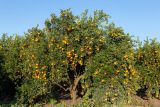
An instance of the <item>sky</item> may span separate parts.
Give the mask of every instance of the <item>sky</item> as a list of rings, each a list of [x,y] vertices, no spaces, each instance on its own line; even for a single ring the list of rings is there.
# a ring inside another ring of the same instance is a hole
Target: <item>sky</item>
[[[117,26],[122,27],[125,31],[126,32],[133,36],[138,37],[141,39],[139,40],[144,40],[148,37],[149,38],[157,38],[158,41],[160,41],[160,0],[0,0],[0,35],[4,34],[2,33],[7,33],[8,35],[12,35],[17,34],[22,35],[30,28],[34,27],[38,25],[41,30],[44,26],[44,23],[47,18],[50,18],[51,13],[54,13],[58,15],[61,9],[66,9],[71,8],[72,12],[77,15],[81,14],[84,10],[88,9],[90,14],[91,13],[95,10],[102,10],[111,16],[109,20],[110,22],[114,22]]]

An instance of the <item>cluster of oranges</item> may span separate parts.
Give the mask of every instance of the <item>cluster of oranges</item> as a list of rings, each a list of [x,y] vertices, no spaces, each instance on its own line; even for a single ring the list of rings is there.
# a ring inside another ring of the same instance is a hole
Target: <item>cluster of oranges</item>
[[[144,65],[148,66],[149,65],[157,66],[157,64],[160,64],[159,58],[160,56],[159,52],[156,50],[151,52],[150,50],[148,53],[144,53],[140,52],[138,53],[138,57],[137,57],[139,62],[144,63]],[[148,55],[147,56],[147,54],[148,54]],[[147,57],[147,58],[146,59],[146,57]]]
[[[69,41],[67,37],[65,36],[63,40],[62,39],[62,43],[65,45],[68,45],[69,43]]]
[[[46,70],[47,66],[43,66],[40,68],[39,64],[35,64],[35,68],[36,70],[34,72],[33,78],[41,80],[46,80]]]
[[[85,46],[86,50],[88,55],[91,55],[93,52],[93,50],[91,46]]]
[[[66,54],[67,56],[67,58],[69,62],[72,66],[74,69],[77,65],[77,63],[81,65],[83,65],[83,60],[81,55],[80,59],[78,53],[75,53],[75,50],[73,48],[70,52],[69,50]]]

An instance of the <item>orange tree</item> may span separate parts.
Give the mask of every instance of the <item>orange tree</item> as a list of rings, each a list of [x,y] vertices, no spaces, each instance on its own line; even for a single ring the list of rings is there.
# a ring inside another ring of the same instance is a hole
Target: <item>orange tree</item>
[[[91,96],[92,94],[94,100],[103,106],[103,103],[114,103],[119,101],[123,101],[126,97],[129,102],[128,98],[134,94],[135,94],[138,88],[139,88],[138,81],[139,75],[137,71],[134,66],[135,66],[134,51],[134,44],[131,38],[128,34],[124,33],[123,29],[120,28],[115,26],[114,24],[110,24],[107,28],[106,45],[106,47],[100,52],[94,56],[92,62],[89,62],[86,67],[86,71],[88,75],[92,76],[93,81],[91,91]]]
[[[19,84],[21,77],[22,76],[19,76],[21,73],[22,68],[21,63],[21,61],[19,57],[20,50],[20,46],[22,42],[22,38],[18,36],[12,37],[13,36],[9,37],[5,35],[4,34],[3,39],[2,49],[4,53],[4,61],[3,66],[5,70],[5,71],[9,76],[9,78],[13,81],[14,81],[15,84]]]
[[[108,15],[107,15],[101,11],[95,11],[93,16],[88,16],[86,11],[80,16],[74,16],[70,10],[66,10],[62,10],[60,16],[57,16],[54,14],[51,15],[51,19],[46,20],[45,25],[46,23],[45,32],[49,39],[50,38],[48,43],[49,57],[51,66],[50,69],[51,70],[50,75],[50,79],[51,83],[56,84],[66,91],[68,90],[70,93],[70,95],[74,102],[77,96],[78,95],[79,95],[82,90],[82,86],[80,80],[84,77],[86,64],[96,53],[100,51],[104,44],[105,43],[104,38],[104,29],[105,29],[102,24],[107,23],[108,19]]]
[[[6,72],[8,76],[12,81],[14,84],[16,91],[17,101],[20,103],[30,103],[35,102],[38,96],[44,95],[47,91],[46,83],[47,65],[47,47],[47,40],[45,39],[45,35],[42,30],[40,30],[36,28],[31,28],[26,35],[21,37],[20,36],[10,37],[5,37],[3,44],[4,58],[5,59],[4,62],[3,66],[4,68],[4,72]]]
[[[153,96],[157,98],[160,97],[159,90],[160,92],[160,44],[155,40],[151,40],[150,42],[147,38],[147,40],[143,42],[143,46],[139,41],[138,48],[136,51],[136,66],[140,73],[141,77],[141,83],[140,81],[142,89],[146,89],[146,93],[147,97],[151,97]]]
[[[23,68],[22,69],[21,63],[21,59],[19,57],[20,50],[20,46],[22,42],[22,38],[18,36],[12,37],[8,37],[7,35],[3,35],[1,41],[2,45],[1,43],[1,50],[3,54],[3,63],[0,65],[2,65],[2,69],[1,70],[2,74],[6,74],[4,76],[5,85],[10,85],[12,89],[10,91],[10,88],[6,89],[4,92],[4,94],[6,90],[8,94],[8,95],[6,95],[7,97],[10,94],[15,94],[15,90],[16,88],[15,86],[21,83],[22,82],[20,82],[22,78],[21,73],[23,72],[21,72]],[[11,81],[10,82],[10,83],[7,82]],[[2,87],[5,88],[5,86]],[[6,81],[7,80],[9,81]]]
[[[0,78],[0,101],[5,101],[6,97],[7,98],[11,99],[13,97],[14,91],[14,85],[12,81],[8,78],[8,76],[3,67],[4,61],[4,55],[5,51],[4,53],[4,47],[6,36],[6,34],[4,34],[0,40],[0,75],[1,73]]]
[[[3,43],[1,39],[0,41],[0,75],[1,73],[0,78],[0,82],[1,80],[0,85],[0,94],[1,92],[0,97],[0,101],[2,99],[4,95],[3,96],[4,86],[4,82],[2,82],[4,78],[3,79],[4,75],[3,68],[2,69],[3,59],[4,59],[3,56],[2,48],[3,44],[2,46]]]
[[[47,84],[48,65],[48,58],[47,41],[48,41],[46,36],[43,31],[44,30],[41,30],[36,27],[35,28],[29,29],[27,33],[25,35],[21,45],[20,48],[19,58],[22,60],[23,71],[20,72],[22,72],[23,82],[18,89],[17,96],[18,94],[18,101],[22,103],[29,103],[36,102],[37,98],[41,99],[41,96],[46,95],[47,91],[48,91]]]

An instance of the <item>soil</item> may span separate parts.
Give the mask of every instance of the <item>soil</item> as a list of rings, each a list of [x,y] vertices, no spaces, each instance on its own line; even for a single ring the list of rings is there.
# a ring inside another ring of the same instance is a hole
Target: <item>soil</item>
[[[72,100],[70,99],[65,100],[67,99],[59,101],[67,106],[65,107],[70,107],[72,104]],[[42,107],[56,107],[56,105],[48,104],[47,104]],[[75,105],[80,101],[80,98],[76,100]]]
[[[143,98],[139,96],[135,96],[133,97],[134,101],[132,102],[134,102],[133,106],[125,106],[128,107],[160,107],[160,100],[158,99],[153,98],[147,99]]]

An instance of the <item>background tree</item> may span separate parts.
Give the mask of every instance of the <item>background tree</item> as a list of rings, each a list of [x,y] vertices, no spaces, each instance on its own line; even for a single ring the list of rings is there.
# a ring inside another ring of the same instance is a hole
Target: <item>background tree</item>
[[[94,100],[102,106],[105,106],[102,104],[106,104],[106,102],[114,103],[126,99],[124,100],[129,100],[128,98],[133,95],[137,93],[136,92],[139,88],[138,80],[139,78],[139,74],[135,67],[134,48],[134,44],[131,38],[128,34],[124,33],[123,29],[115,26],[114,24],[110,24],[107,28],[107,34],[108,34],[105,39],[106,41],[106,45],[103,50],[95,55],[93,58],[92,63],[88,62],[87,66],[86,67],[86,72],[93,77],[93,84],[91,89],[92,95]]]
[[[154,97],[159,98],[160,96],[159,91],[160,93],[160,65],[159,67],[160,61],[160,46],[159,42],[158,42],[155,40],[149,40],[147,39],[143,44],[140,42],[138,43],[138,47],[136,51],[136,57],[135,55],[136,61],[136,67],[140,73],[140,75],[144,75],[141,78],[141,86],[143,90],[146,90],[146,92],[144,92],[147,96],[148,97],[156,96]]]

